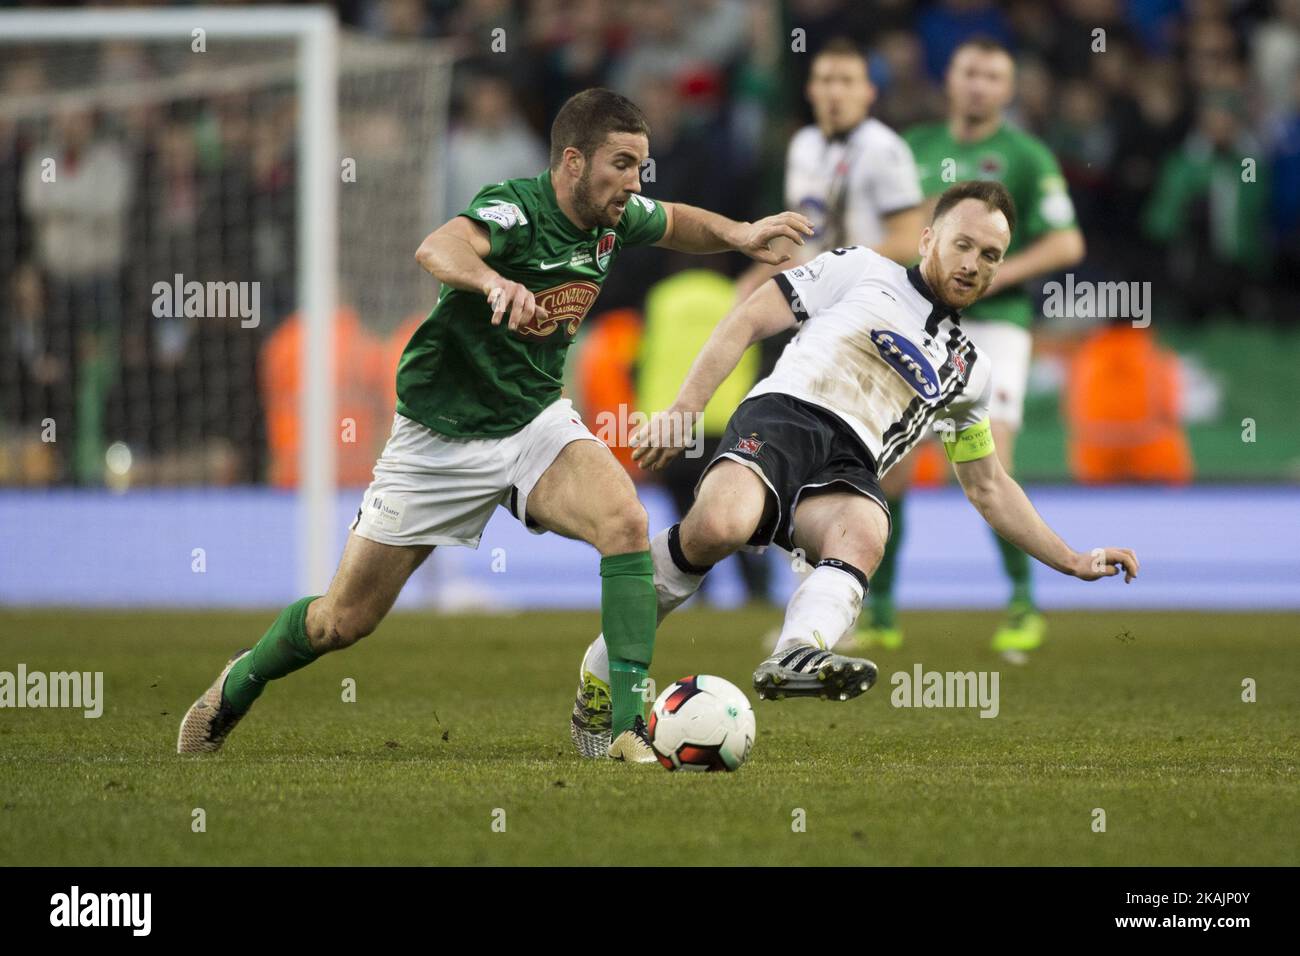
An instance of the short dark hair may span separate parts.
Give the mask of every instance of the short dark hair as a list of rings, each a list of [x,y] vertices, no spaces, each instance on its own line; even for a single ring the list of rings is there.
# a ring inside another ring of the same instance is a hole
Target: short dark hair
[[[610,133],[619,132],[649,135],[649,125],[642,111],[628,98],[605,88],[589,88],[570,97],[560,109],[551,127],[550,148],[550,169],[558,168],[565,149],[571,146],[579,150],[588,161]]]
[[[1016,211],[1013,198],[1005,186],[998,182],[990,180],[970,180],[953,185],[942,193],[935,208],[931,222],[935,222],[960,202],[969,199],[973,199],[983,202],[990,211],[999,210],[1005,215],[1010,233],[1014,233],[1016,222]]]
[[[962,50],[969,48],[973,48],[986,53],[1002,53],[1014,61],[1014,57],[1010,49],[1001,41],[991,36],[982,34],[977,34],[964,39],[954,48],[949,60],[950,64]]]
[[[838,36],[831,39],[814,52],[813,61],[822,56],[833,56],[852,57],[861,60],[869,72],[870,63],[867,55],[860,45],[847,37]]]

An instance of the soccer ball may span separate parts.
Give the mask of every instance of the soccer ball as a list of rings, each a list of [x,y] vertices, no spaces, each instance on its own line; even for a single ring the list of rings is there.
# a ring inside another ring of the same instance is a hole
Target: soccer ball
[[[674,683],[661,693],[653,705],[648,725],[652,745],[660,762],[667,770],[714,771],[735,771],[748,757],[755,735],[755,720],[749,701],[736,686],[721,678],[709,675],[688,676]]]

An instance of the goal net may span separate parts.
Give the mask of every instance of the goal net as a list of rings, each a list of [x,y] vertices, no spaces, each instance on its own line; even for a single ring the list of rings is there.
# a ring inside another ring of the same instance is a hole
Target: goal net
[[[412,262],[418,242],[444,216],[441,151],[447,119],[452,57],[433,43],[396,43],[338,34],[331,13],[317,9],[190,9],[53,12],[0,16],[0,486],[79,486],[130,489],[188,486],[272,485],[301,493],[302,584],[320,588],[335,561],[336,487],[363,485],[391,424],[394,372],[403,337],[430,306],[437,288]]]

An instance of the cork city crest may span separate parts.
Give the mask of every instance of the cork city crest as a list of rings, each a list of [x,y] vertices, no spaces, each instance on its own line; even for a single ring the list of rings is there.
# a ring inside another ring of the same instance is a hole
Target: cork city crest
[[[574,335],[596,299],[600,289],[596,283],[585,280],[575,280],[535,293],[536,304],[546,310],[548,314],[544,320],[536,316],[526,325],[521,326],[516,330],[519,335],[546,338],[562,328],[564,335],[570,337]]]
[[[597,245],[596,256],[596,264],[601,271],[605,271],[615,246],[615,234],[612,232],[607,232],[600,237]]]

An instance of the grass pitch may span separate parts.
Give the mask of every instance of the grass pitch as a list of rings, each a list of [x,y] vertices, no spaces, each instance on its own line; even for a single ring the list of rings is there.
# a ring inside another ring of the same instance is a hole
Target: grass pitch
[[[596,613],[533,613],[508,618],[394,614],[365,642],[272,685],[216,758],[182,758],[173,753],[179,718],[232,651],[255,641],[274,614],[0,612],[0,669],[104,671],[105,708],[99,720],[68,710],[0,710],[0,864],[81,865],[262,864],[934,864],[1271,865],[1300,863],[1300,817],[1296,816],[1300,733],[1300,665],[1295,614],[1053,613],[1046,647],[1025,668],[1008,665],[986,650],[995,614],[915,613],[901,616],[909,641],[900,652],[875,652],[881,680],[865,697],[839,705],[817,701],[756,702],[757,740],[749,762],[736,774],[697,775],[579,760],[566,732],[579,655],[598,624]],[[762,652],[758,637],[780,619],[773,610],[674,614],[660,631],[654,674],[660,686],[687,673],[716,673],[744,687]],[[919,662],[928,670],[1000,671],[1000,716],[982,720],[974,710],[891,707],[891,675]],[[1255,679],[1258,701],[1242,702],[1242,679]],[[356,681],[356,703],[342,702],[344,678]],[[191,829],[196,807],[206,813],[206,833]],[[1094,832],[1095,807],[1105,810],[1105,832]]]

